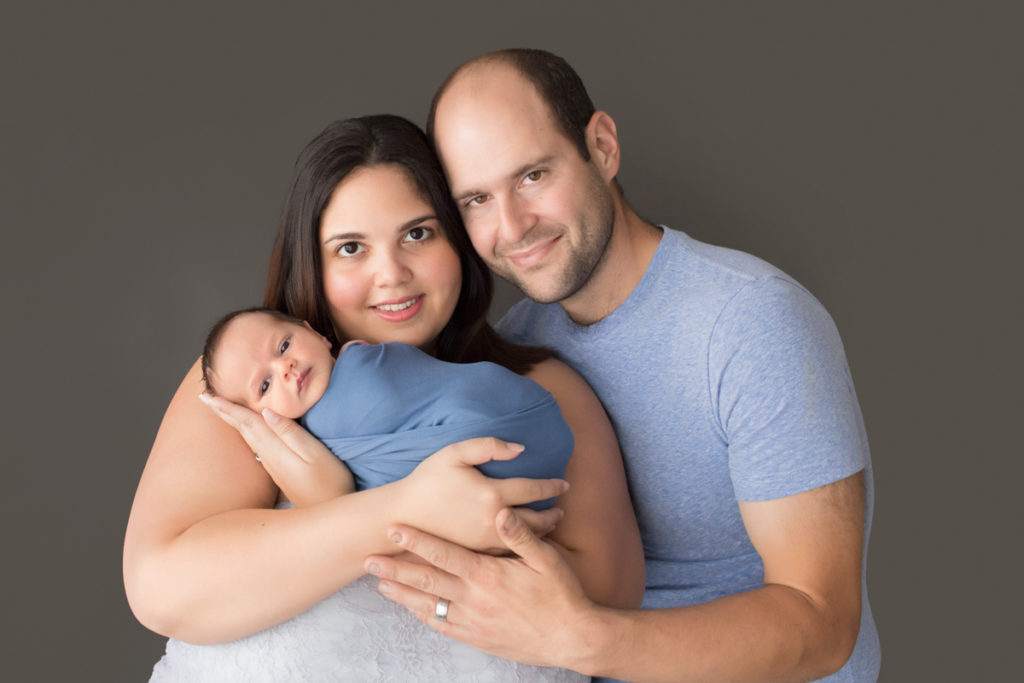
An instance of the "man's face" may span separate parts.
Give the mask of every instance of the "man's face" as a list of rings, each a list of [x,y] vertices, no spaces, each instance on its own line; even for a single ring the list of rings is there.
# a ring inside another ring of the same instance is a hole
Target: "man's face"
[[[612,232],[614,209],[610,187],[595,165],[583,159],[573,143],[562,134],[534,86],[505,65],[489,65],[454,79],[440,101],[435,115],[434,136],[456,201],[476,250],[497,274],[515,284],[531,299],[547,303],[565,300],[579,291],[587,282],[602,258]]]

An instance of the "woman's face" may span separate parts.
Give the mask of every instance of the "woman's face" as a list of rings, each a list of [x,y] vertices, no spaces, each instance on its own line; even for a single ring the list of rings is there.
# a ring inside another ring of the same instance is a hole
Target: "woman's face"
[[[320,234],[324,289],[333,322],[341,339],[360,339],[372,343],[399,341],[431,351],[435,340],[453,314],[461,288],[462,276],[458,255],[447,239],[431,205],[423,198],[403,168],[393,163],[357,168],[336,187],[322,215]]]

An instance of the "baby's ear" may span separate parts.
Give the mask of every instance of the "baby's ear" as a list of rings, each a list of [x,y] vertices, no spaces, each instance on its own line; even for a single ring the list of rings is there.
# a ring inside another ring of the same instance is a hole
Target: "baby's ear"
[[[303,324],[312,332],[321,338],[327,345],[329,349],[332,348],[332,344],[326,337],[315,330],[311,326],[307,321],[303,321]]]

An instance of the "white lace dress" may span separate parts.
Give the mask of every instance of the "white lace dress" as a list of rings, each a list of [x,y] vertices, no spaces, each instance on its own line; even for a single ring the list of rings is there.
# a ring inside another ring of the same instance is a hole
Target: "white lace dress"
[[[170,639],[163,658],[155,665],[150,683],[210,682],[215,683],[256,683],[360,681],[451,681],[508,683],[514,681],[579,683],[591,679],[566,670],[525,665],[494,657],[437,633],[401,607],[378,594],[375,577],[364,576],[303,613],[286,622],[243,639],[224,644],[197,646]]]

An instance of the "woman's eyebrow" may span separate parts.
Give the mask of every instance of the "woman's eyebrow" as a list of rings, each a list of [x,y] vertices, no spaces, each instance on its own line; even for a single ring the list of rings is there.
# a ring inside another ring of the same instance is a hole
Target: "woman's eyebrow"
[[[428,220],[437,220],[437,217],[433,214],[427,214],[408,221],[400,225],[396,230],[396,232],[404,232]]]
[[[342,240],[355,240],[362,239],[366,236],[362,233],[352,232],[347,232],[345,233],[341,233],[335,234],[323,240],[323,244],[327,244],[333,241]]]
[[[407,221],[398,226],[394,232],[403,232],[424,222],[430,220],[438,220],[435,214],[426,214]],[[324,245],[328,244],[333,241],[346,240],[358,240],[367,238],[364,233],[356,232],[347,232],[331,235],[323,240]]]

